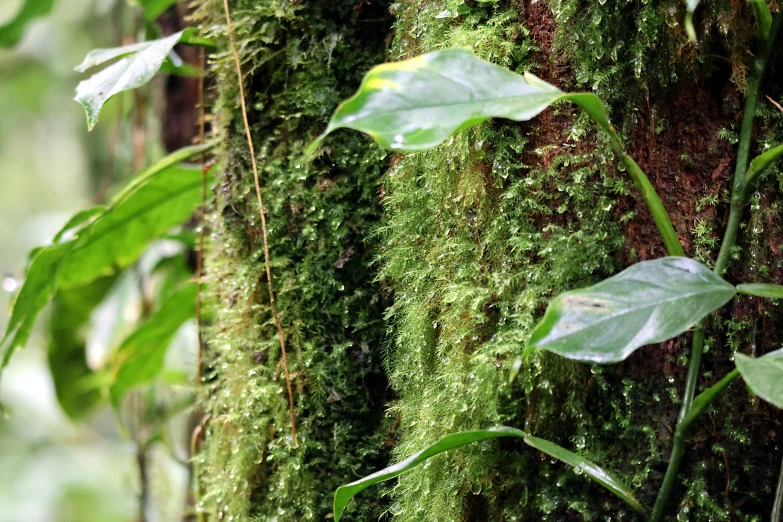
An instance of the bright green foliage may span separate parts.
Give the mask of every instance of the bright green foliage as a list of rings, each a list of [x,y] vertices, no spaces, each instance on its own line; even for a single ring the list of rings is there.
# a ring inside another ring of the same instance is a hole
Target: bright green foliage
[[[119,348],[111,364],[112,384],[110,390],[111,400],[116,409],[124,396],[130,389],[149,382],[159,375],[162,370],[168,346],[179,328],[188,320],[194,317],[198,286],[194,284],[188,284],[185,288],[173,294],[164,301],[159,310],[155,313],[137,330],[126,339]]]
[[[386,329],[383,315],[389,292],[376,283],[370,264],[378,242],[369,237],[381,214],[377,195],[387,153],[354,132],[332,137],[307,169],[302,156],[305,147],[325,127],[331,110],[358,87],[363,72],[382,60],[388,27],[387,4],[378,2],[359,4],[354,0],[322,2],[282,2],[275,0],[232,0],[229,5],[244,70],[249,116],[259,162],[260,180],[267,214],[273,278],[293,382],[299,447],[293,445],[280,350],[268,304],[259,214],[238,99],[236,71],[230,53],[218,54],[214,65],[220,87],[219,118],[224,145],[214,213],[210,215],[210,250],[207,286],[215,316],[207,337],[205,382],[206,408],[210,414],[203,453],[195,460],[204,490],[201,507],[211,520],[301,522],[325,520],[332,510],[332,492],[339,486],[387,465],[388,449],[397,437],[384,413],[390,391],[380,363]],[[368,494],[348,509],[356,520],[378,520],[386,501]],[[205,2],[203,26],[215,28],[215,39],[225,46],[223,2]]]
[[[779,408],[783,408],[783,348],[757,358],[753,358],[740,353],[735,353],[735,361],[738,369],[749,388],[758,396]]]
[[[170,7],[178,2],[176,0],[137,0],[143,8],[144,16],[148,21],[154,21]]]
[[[58,290],[53,300],[53,306],[49,328],[50,336],[48,351],[48,360],[58,401],[64,412],[72,419],[77,421],[85,417],[101,400],[100,392],[95,386],[91,386],[87,379],[94,373],[87,365],[86,348],[86,333],[93,311],[107,294],[116,280],[113,276],[98,279],[82,287]]]
[[[584,473],[587,477],[599,483],[631,506],[636,511],[644,515],[645,510],[634,497],[632,491],[621,481],[605,470],[593,463],[557,445],[545,440],[530,436],[521,430],[508,427],[497,427],[484,430],[477,430],[455,433],[446,436],[434,444],[398,463],[352,483],[341,487],[335,492],[334,509],[335,522],[339,522],[346,505],[356,494],[377,483],[394,478],[422,464],[438,454],[473,443],[503,437],[514,437],[522,439],[530,446],[573,467],[578,474]]]
[[[635,264],[618,274],[590,287],[561,294],[550,302],[544,317],[531,335],[529,347],[544,349],[572,359],[602,363],[612,363],[624,360],[640,347],[668,340],[681,334],[694,326],[709,314],[727,303],[736,293],[735,288],[703,265],[688,258],[668,257]]]
[[[21,39],[28,24],[38,18],[47,15],[51,10],[54,4],[54,0],[25,0],[21,8],[14,18],[5,24],[0,26],[0,48],[5,47],[11,47],[17,44]]]
[[[80,65],[76,67],[76,72],[83,72],[114,59],[120,58],[117,62],[107,67],[78,85],[75,99],[83,106],[86,112],[88,127],[91,131],[97,122],[103,105],[116,94],[143,86],[151,80],[159,70],[175,46],[182,40],[185,33],[190,33],[194,29],[189,29],[158,40],[146,41],[118,48],[92,50]]]

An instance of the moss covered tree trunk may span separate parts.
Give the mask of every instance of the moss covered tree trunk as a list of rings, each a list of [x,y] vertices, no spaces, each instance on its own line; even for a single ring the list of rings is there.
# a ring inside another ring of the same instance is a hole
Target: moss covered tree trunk
[[[204,395],[208,418],[202,452],[197,460],[203,512],[209,520],[305,521],[327,519],[334,489],[406,456],[452,431],[506,424],[552,440],[621,473],[650,506],[665,471],[685,376],[689,336],[643,349],[622,365],[589,367],[544,354],[528,360],[512,383],[508,375],[531,329],[553,294],[594,282],[634,262],[666,255],[653,221],[604,141],[585,117],[563,105],[528,124],[495,121],[462,133],[434,151],[405,156],[388,154],[357,133],[342,131],[329,138],[310,165],[301,158],[302,149],[320,132],[339,101],[352,93],[370,66],[450,46],[471,46],[479,56],[516,71],[528,70],[566,90],[593,90],[607,101],[632,153],[659,190],[687,254],[711,264],[728,215],[727,197],[753,33],[751,8],[743,2],[719,0],[703,4],[697,17],[698,44],[688,42],[681,23],[685,11],[680,1],[480,0],[230,0],[268,221],[272,272],[292,373],[298,442],[293,440],[280,350],[268,303],[260,222],[231,53],[223,52],[213,59],[220,99],[214,111],[223,144],[212,214],[208,269],[212,316],[206,356]],[[363,492],[346,511],[346,520],[444,521],[635,520],[621,503],[571,470],[515,442],[495,441],[442,456],[394,483]],[[669,513],[671,520],[726,521],[768,519],[780,456],[775,437],[780,413],[749,395],[738,381],[694,430]],[[732,368],[731,351],[759,354],[777,347],[783,330],[779,307],[767,299],[743,298],[711,322],[700,388],[711,385]],[[772,168],[746,211],[743,235],[727,277],[732,281],[782,282],[780,211],[783,178]],[[754,151],[783,138],[783,116],[771,103],[760,105]],[[223,0],[201,0],[199,15],[207,30],[226,44]],[[775,55],[761,93],[780,98],[779,63]]]

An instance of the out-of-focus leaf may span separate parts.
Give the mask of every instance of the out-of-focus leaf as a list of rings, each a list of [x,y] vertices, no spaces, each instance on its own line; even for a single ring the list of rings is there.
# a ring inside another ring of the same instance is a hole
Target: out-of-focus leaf
[[[202,170],[197,167],[177,165],[177,161],[184,156],[188,157],[207,150],[208,145],[185,149],[168,157],[138,176],[124,191],[117,195],[102,215],[78,232],[73,247],[63,261],[57,284],[64,288],[79,286],[124,267],[135,261],[151,241],[165,235],[172,227],[184,223],[201,203]]]
[[[151,381],[161,373],[167,349],[178,329],[188,320],[194,317],[198,286],[190,284],[183,289],[171,296],[149,320],[123,342],[116,355],[112,364],[114,375],[113,383],[110,389],[111,400],[115,408],[119,406],[125,393],[133,388]]]
[[[106,211],[104,206],[97,206],[77,212],[62,228],[55,236],[52,243],[59,243],[66,234],[74,229],[83,225],[92,219]]]
[[[11,47],[17,44],[21,39],[28,24],[37,18],[47,15],[51,10],[54,4],[54,0],[26,0],[17,14],[12,20],[5,24],[0,26],[0,47]]]
[[[139,0],[139,2],[143,8],[144,16],[148,21],[154,21],[170,7],[176,4],[178,0]]]
[[[467,431],[448,435],[429,447],[396,464],[354,482],[338,488],[335,493],[334,502],[334,522],[339,522],[345,508],[351,499],[358,493],[375,484],[398,476],[421,464],[430,458],[444,452],[479,441],[502,437],[509,437],[526,438],[525,432],[514,428],[506,427],[498,427],[485,430]]]
[[[39,249],[28,268],[24,283],[14,303],[12,314],[0,346],[5,352],[0,371],[7,365],[16,348],[25,344],[29,338],[35,320],[54,294],[56,289],[57,276],[63,260],[70,249],[70,245],[64,244]]]
[[[703,265],[691,259],[678,257],[667,257],[633,265],[619,274],[590,287],[561,294],[551,302],[542,320],[531,335],[528,346],[547,350],[572,359],[602,363],[621,362],[637,349],[646,345],[664,341],[681,334],[730,300],[736,294],[736,289]]]
[[[165,38],[135,44],[118,48],[92,50],[76,69],[79,73],[116,58],[121,58],[120,60],[80,83],[77,88],[76,101],[82,104],[86,112],[88,125],[90,131],[97,122],[103,105],[113,96],[124,91],[135,89],[148,83],[159,70],[176,44],[180,42],[185,31],[181,31]]]
[[[621,480],[612,474],[588,460],[549,441],[535,437],[527,436],[524,441],[529,445],[573,467],[577,472],[581,473],[601,485],[622,500],[638,513],[645,514],[646,510],[633,494],[630,488]]]
[[[783,349],[778,350],[757,358],[750,357],[740,353],[735,353],[735,363],[746,384],[755,394],[779,408],[783,409]]]
[[[93,311],[104,298],[117,278],[113,276],[99,279],[83,287],[58,291],[54,298],[50,329],[50,340],[48,350],[48,360],[57,398],[64,412],[75,421],[81,419],[99,403],[102,397],[99,390],[87,384],[87,380],[93,373],[86,363],[86,340],[85,335]]]
[[[737,286],[737,291],[742,294],[750,295],[774,299],[783,299],[783,285],[765,284],[741,284]]]

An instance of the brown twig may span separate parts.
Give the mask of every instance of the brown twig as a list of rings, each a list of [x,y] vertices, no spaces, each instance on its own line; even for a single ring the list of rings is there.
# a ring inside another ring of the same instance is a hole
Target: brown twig
[[[240,103],[252,165],[255,186],[262,226],[265,265],[270,306],[277,332],[282,354],[282,359],[285,375],[289,401],[290,419],[294,445],[298,447],[295,417],[295,409],[290,376],[287,361],[284,332],[276,309],[273,285],[271,274],[267,227],[259,179],[257,163],[247,112],[240,58],[235,45],[229,9],[228,0],[223,0],[230,47],[235,61],[237,75],[240,94]]]
[[[783,112],[783,106],[777,102],[772,98],[770,96],[766,96],[769,101],[778,109]]]

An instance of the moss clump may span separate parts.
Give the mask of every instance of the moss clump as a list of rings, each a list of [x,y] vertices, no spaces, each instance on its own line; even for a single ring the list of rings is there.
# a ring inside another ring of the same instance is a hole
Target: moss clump
[[[220,94],[216,114],[223,140],[215,202],[212,213],[208,278],[214,316],[207,344],[205,385],[208,420],[203,451],[197,458],[203,495],[199,508],[213,520],[298,522],[324,519],[331,510],[331,496],[336,487],[385,465],[388,424],[384,417],[387,383],[379,363],[384,332],[382,292],[367,269],[375,244],[367,241],[368,231],[381,216],[376,194],[386,155],[357,135],[343,134],[331,139],[322,154],[306,170],[300,152],[323,129],[333,107],[357,87],[363,71],[383,59],[387,27],[387,5],[358,6],[353,1],[295,2],[272,0],[237,0],[230,2],[237,43],[246,76],[245,84],[267,215],[276,300],[287,342],[295,395],[299,447],[293,444],[279,347],[268,303],[259,213],[238,101],[238,91],[232,56],[226,51],[214,59]],[[222,1],[203,0],[198,16],[215,37],[226,43]],[[384,501],[365,496],[353,509],[359,520],[373,520],[381,512]]]

